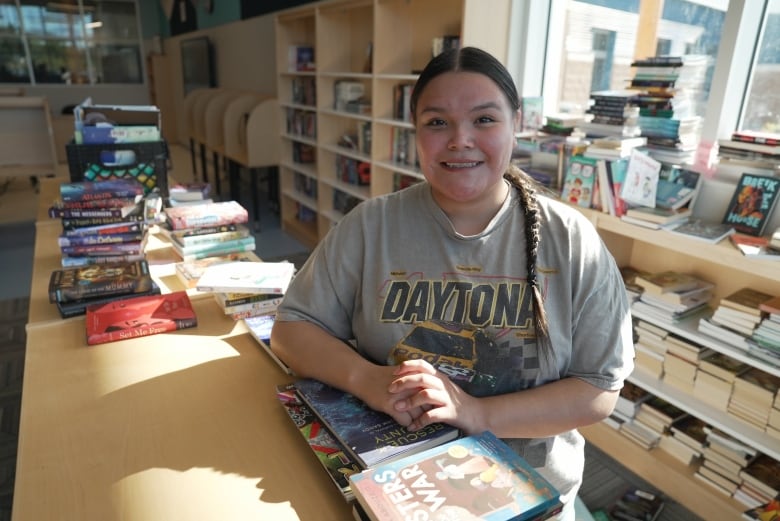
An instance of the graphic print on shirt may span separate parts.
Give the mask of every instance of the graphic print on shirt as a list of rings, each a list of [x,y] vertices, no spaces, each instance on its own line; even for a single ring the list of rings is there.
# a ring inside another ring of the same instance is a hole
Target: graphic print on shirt
[[[445,276],[439,279],[390,279],[380,293],[380,320],[386,323],[403,323],[412,326],[407,335],[392,348],[388,356],[388,363],[397,364],[405,360],[423,359],[429,362],[474,396],[493,395],[527,388],[534,384],[539,373],[539,360],[533,323],[532,293],[524,279],[500,277],[484,277],[454,278]]]

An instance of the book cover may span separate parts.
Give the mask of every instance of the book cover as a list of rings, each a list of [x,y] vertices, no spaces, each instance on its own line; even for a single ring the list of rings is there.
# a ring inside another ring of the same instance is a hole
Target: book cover
[[[661,208],[674,209],[678,209],[686,205],[692,206],[699,189],[701,181],[701,175],[696,171],[685,169],[675,169],[667,179],[659,178],[656,195],[656,206]]]
[[[494,521],[509,520],[538,520],[550,518],[561,510],[559,491],[508,446],[488,431],[478,435],[461,438],[418,454],[380,465],[351,476],[350,480],[355,497],[373,521],[400,521],[412,519],[482,519]]]
[[[164,209],[168,221],[173,230],[192,228],[206,226],[216,226],[228,224],[242,224],[248,222],[248,211],[236,201],[225,201],[204,204],[179,206]]]
[[[631,153],[628,163],[625,183],[623,184],[620,196],[626,201],[631,204],[649,207],[655,207],[657,187],[661,168],[661,163],[651,157],[647,154],[634,149]]]
[[[144,192],[143,186],[134,180],[124,179],[111,179],[111,180],[64,183],[60,185],[60,197],[62,201],[85,201],[118,198],[133,198],[143,196]]]
[[[197,326],[197,318],[188,296],[184,291],[165,294],[153,295],[117,300],[104,304],[86,307],[86,322],[87,344],[92,345],[158,334]]]
[[[48,289],[50,302],[63,302],[77,300],[97,296],[137,293],[148,291],[153,283],[146,260],[132,262],[89,265],[82,267],[56,269],[51,273]]]
[[[69,219],[102,218],[118,217],[122,218],[139,213],[143,207],[141,204],[133,203],[120,207],[114,207],[72,208],[67,208],[63,207],[57,203],[48,208],[48,216],[52,218],[59,219],[65,218]]]
[[[667,229],[672,233],[685,236],[692,239],[706,242],[711,244],[715,244],[735,233],[733,226],[717,222],[713,222],[700,219],[692,219]]]
[[[361,471],[357,463],[307,405],[300,400],[293,384],[282,384],[277,387],[277,397],[287,413],[333,482],[347,500],[351,501],[354,497],[348,477]]]
[[[388,415],[370,408],[356,397],[313,379],[303,379],[296,382],[295,386],[302,399],[320,418],[360,463],[362,468],[367,468],[382,462],[421,451],[434,445],[440,444],[458,437],[459,433],[458,429],[444,424],[434,424],[415,432],[409,432]]]
[[[752,143],[763,144],[773,146],[780,146],[780,133],[765,132],[745,130],[740,130],[732,133],[732,140],[745,142],[748,143]]]
[[[142,241],[129,242],[102,244],[79,245],[67,246],[61,246],[60,250],[63,255],[72,256],[105,256],[128,255],[135,255],[143,253],[144,245]]]
[[[569,161],[568,168],[564,180],[564,184],[561,195],[561,199],[571,204],[587,208],[591,207],[596,180],[597,172],[597,159],[589,158],[582,156],[572,156]]]
[[[162,290],[154,283],[152,288],[145,292],[122,295],[111,295],[65,302],[55,302],[61,317],[66,318],[85,315],[87,307],[91,305],[97,305],[124,299],[150,295],[160,294]]]
[[[216,264],[206,267],[202,275],[196,284],[196,288],[201,291],[270,294],[284,295],[295,273],[295,265],[290,262],[230,262],[232,263]]]
[[[276,364],[286,373],[290,375],[294,375],[292,369],[279,358],[270,348],[271,331],[275,320],[275,314],[271,314],[249,317],[243,320],[253,338],[259,343],[261,347]]]
[[[724,223],[732,225],[737,231],[748,235],[759,236],[763,234],[768,221],[777,203],[780,189],[780,178],[769,176],[744,173],[737,184],[723,219]]]
[[[195,288],[197,281],[202,275],[206,267],[216,264],[232,262],[249,262],[247,261],[259,262],[260,258],[256,256],[253,252],[239,252],[225,255],[209,257],[202,259],[192,260],[179,262],[174,264],[175,271],[177,276],[186,288]]]

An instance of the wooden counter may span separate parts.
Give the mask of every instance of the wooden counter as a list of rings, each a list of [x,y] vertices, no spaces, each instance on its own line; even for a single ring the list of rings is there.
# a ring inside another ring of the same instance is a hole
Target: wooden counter
[[[273,387],[290,379],[264,353],[242,324],[225,317],[211,298],[194,301],[199,324],[196,329],[87,347],[83,318],[29,326],[13,516],[14,521],[67,520],[144,520],[350,520],[349,507],[276,400]]]

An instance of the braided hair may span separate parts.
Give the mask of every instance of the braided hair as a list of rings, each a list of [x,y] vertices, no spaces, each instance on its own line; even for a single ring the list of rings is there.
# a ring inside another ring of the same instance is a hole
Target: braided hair
[[[502,90],[514,113],[520,109],[520,99],[512,77],[504,66],[493,55],[474,47],[465,47],[443,52],[432,59],[420,74],[410,97],[411,115],[415,118],[417,105],[420,95],[431,80],[444,73],[461,71],[481,74],[489,78]],[[540,238],[541,219],[536,196],[536,186],[533,179],[517,167],[511,165],[504,176],[518,191],[520,196],[520,209],[524,212],[525,222],[527,284],[532,292],[534,325],[538,344],[545,347],[544,352],[549,354],[553,352],[550,345],[548,321],[543,305],[542,294],[538,279],[536,264]]]

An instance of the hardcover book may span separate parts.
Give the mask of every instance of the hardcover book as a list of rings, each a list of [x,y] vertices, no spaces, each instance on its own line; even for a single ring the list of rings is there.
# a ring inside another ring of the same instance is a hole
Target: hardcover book
[[[344,448],[330,431],[298,396],[292,383],[277,386],[277,397],[287,413],[331,479],[346,499],[351,501],[354,497],[349,480],[349,476],[362,471],[357,463]]]
[[[597,159],[589,158],[582,156],[571,156],[564,180],[564,184],[561,195],[562,200],[571,204],[587,208],[591,207],[596,180],[597,172]]]
[[[234,292],[284,295],[293,277],[295,270],[295,265],[290,262],[233,262],[222,264],[216,264],[207,267],[196,284],[196,288],[201,291],[220,292]]]
[[[296,382],[295,386],[302,400],[316,413],[363,468],[367,468],[383,462],[417,452],[451,440],[459,436],[459,429],[443,424],[434,424],[412,433],[398,423],[390,416],[370,408],[356,397],[318,381],[311,379],[303,379]]]
[[[647,154],[633,149],[629,159],[625,182],[622,187],[621,198],[631,204],[639,205],[649,207],[655,207],[658,182],[661,168],[661,163],[651,157]]]
[[[544,520],[560,512],[562,506],[557,489],[507,445],[488,431],[482,434],[461,438],[414,455],[380,465],[350,476],[353,494],[372,521],[402,521],[412,519],[482,519],[495,521],[508,520]]]
[[[780,178],[771,176],[744,173],[737,184],[731,200],[724,215],[723,222],[733,226],[737,232],[760,237],[764,232],[766,226],[777,203],[780,190]]]
[[[87,343],[91,345],[158,334],[197,326],[197,316],[185,291],[137,297],[113,301],[102,305],[88,306],[86,310],[86,323]]]
[[[210,226],[217,226],[231,224],[242,224],[248,222],[248,211],[236,201],[225,201],[203,204],[179,206],[165,209],[166,216],[173,230]]]
[[[146,260],[132,262],[88,265],[83,267],[65,268],[54,270],[51,275],[48,290],[50,302],[67,302],[96,296],[115,295],[145,292],[152,288],[153,283]]]

